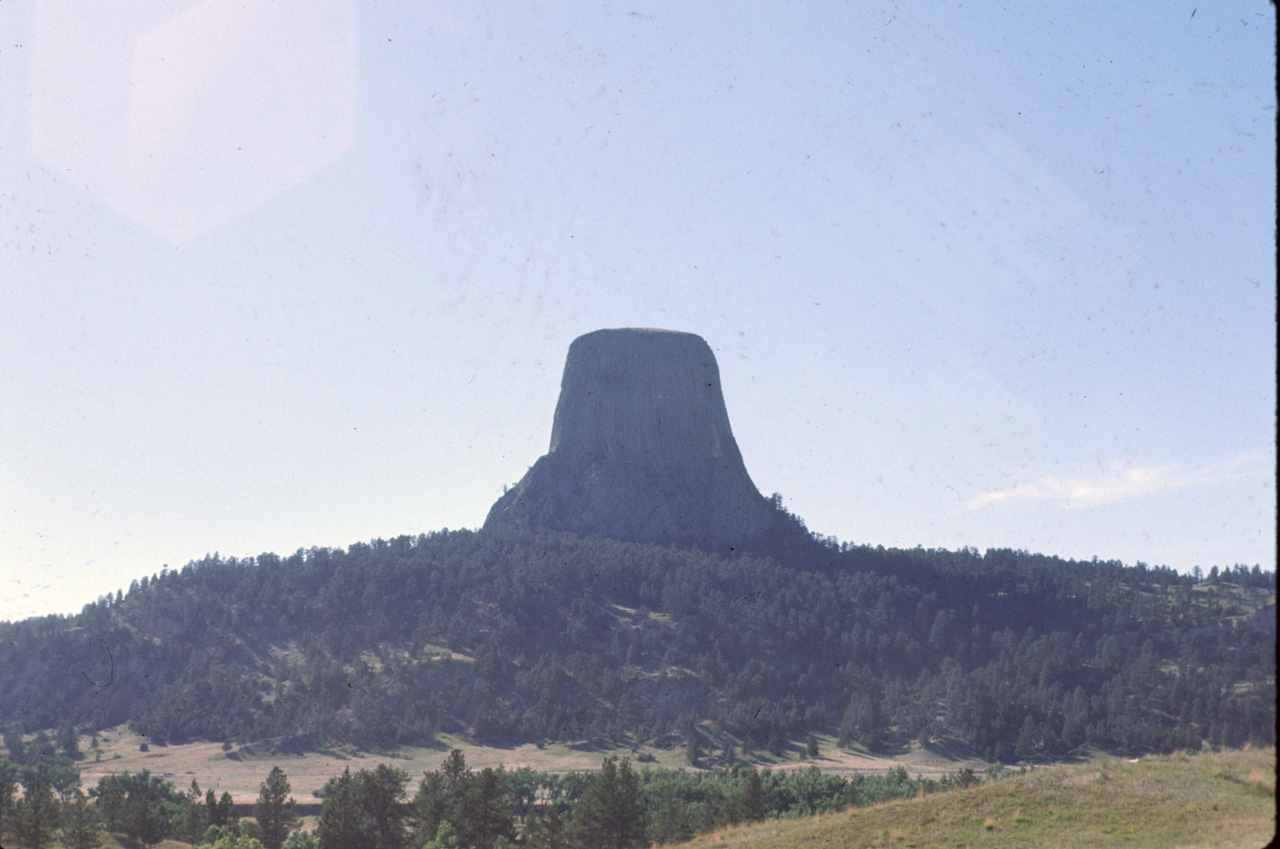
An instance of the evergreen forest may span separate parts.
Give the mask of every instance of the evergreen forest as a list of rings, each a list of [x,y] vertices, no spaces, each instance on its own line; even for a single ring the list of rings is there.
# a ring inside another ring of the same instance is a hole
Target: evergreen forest
[[[7,757],[16,765],[75,755],[76,735],[125,723],[155,746],[199,740],[261,745],[280,752],[314,751],[341,744],[372,751],[431,743],[444,732],[489,745],[562,741],[593,747],[680,747],[693,765],[726,768],[757,753],[781,752],[819,733],[835,736],[841,746],[891,753],[916,742],[948,740],[993,763],[1061,758],[1084,747],[1131,753],[1275,743],[1275,574],[1241,566],[1188,575],[1139,563],[1075,561],[1011,550],[898,550],[844,544],[809,533],[769,552],[718,554],[556,534],[441,531],[414,537],[243,559],[210,556],[177,570],[166,569],[85,606],[80,614],[0,623],[0,716]]]

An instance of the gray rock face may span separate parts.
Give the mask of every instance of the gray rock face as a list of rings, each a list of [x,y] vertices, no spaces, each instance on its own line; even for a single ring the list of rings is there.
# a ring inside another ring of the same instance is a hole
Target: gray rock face
[[[697,546],[721,551],[764,535],[775,520],[774,506],[759,494],[747,472],[729,424],[715,359],[709,345],[695,334],[645,329],[599,330],[577,338],[569,348],[548,453],[538,460],[522,480],[491,507],[484,528],[542,528],[637,542]]]

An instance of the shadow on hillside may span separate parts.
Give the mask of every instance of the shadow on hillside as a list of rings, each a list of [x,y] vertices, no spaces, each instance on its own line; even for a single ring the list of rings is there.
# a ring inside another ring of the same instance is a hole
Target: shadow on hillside
[[[223,755],[227,760],[240,761],[256,758],[286,755],[300,757],[310,754],[317,754],[340,760],[368,757],[408,760],[413,758],[411,750],[422,749],[444,753],[450,750],[450,746],[436,738],[411,745],[369,746],[329,743],[316,739],[301,739],[297,736],[255,741],[224,751]]]
[[[981,755],[973,747],[958,739],[952,738],[935,738],[923,743],[920,748],[938,757],[951,761],[982,760]]]

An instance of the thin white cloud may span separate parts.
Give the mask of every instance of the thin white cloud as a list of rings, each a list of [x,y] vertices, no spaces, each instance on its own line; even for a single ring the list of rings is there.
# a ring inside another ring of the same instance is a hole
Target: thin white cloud
[[[1086,476],[1044,476],[1034,481],[980,494],[969,500],[967,507],[973,511],[1004,502],[1032,500],[1058,501],[1067,509],[1090,507],[1198,486],[1243,479],[1274,472],[1275,452],[1273,448],[1266,451],[1244,453],[1220,462],[1193,467],[1174,464],[1154,465],[1135,465],[1123,463],[1113,463],[1103,471]]]

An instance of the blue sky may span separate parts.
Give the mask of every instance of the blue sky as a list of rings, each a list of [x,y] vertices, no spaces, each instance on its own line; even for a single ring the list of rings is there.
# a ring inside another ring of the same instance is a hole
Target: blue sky
[[[225,1],[135,3],[99,17],[66,0],[0,6],[0,602],[0,619],[70,611],[139,577],[210,554],[248,556],[481,524],[489,505],[546,450],[565,350],[575,336],[601,327],[656,326],[699,333],[717,353],[733,428],[752,478],[820,532],[859,544],[1000,547],[1190,568],[1243,563],[1275,569],[1275,18],[1270,4],[923,4],[520,4]]]

